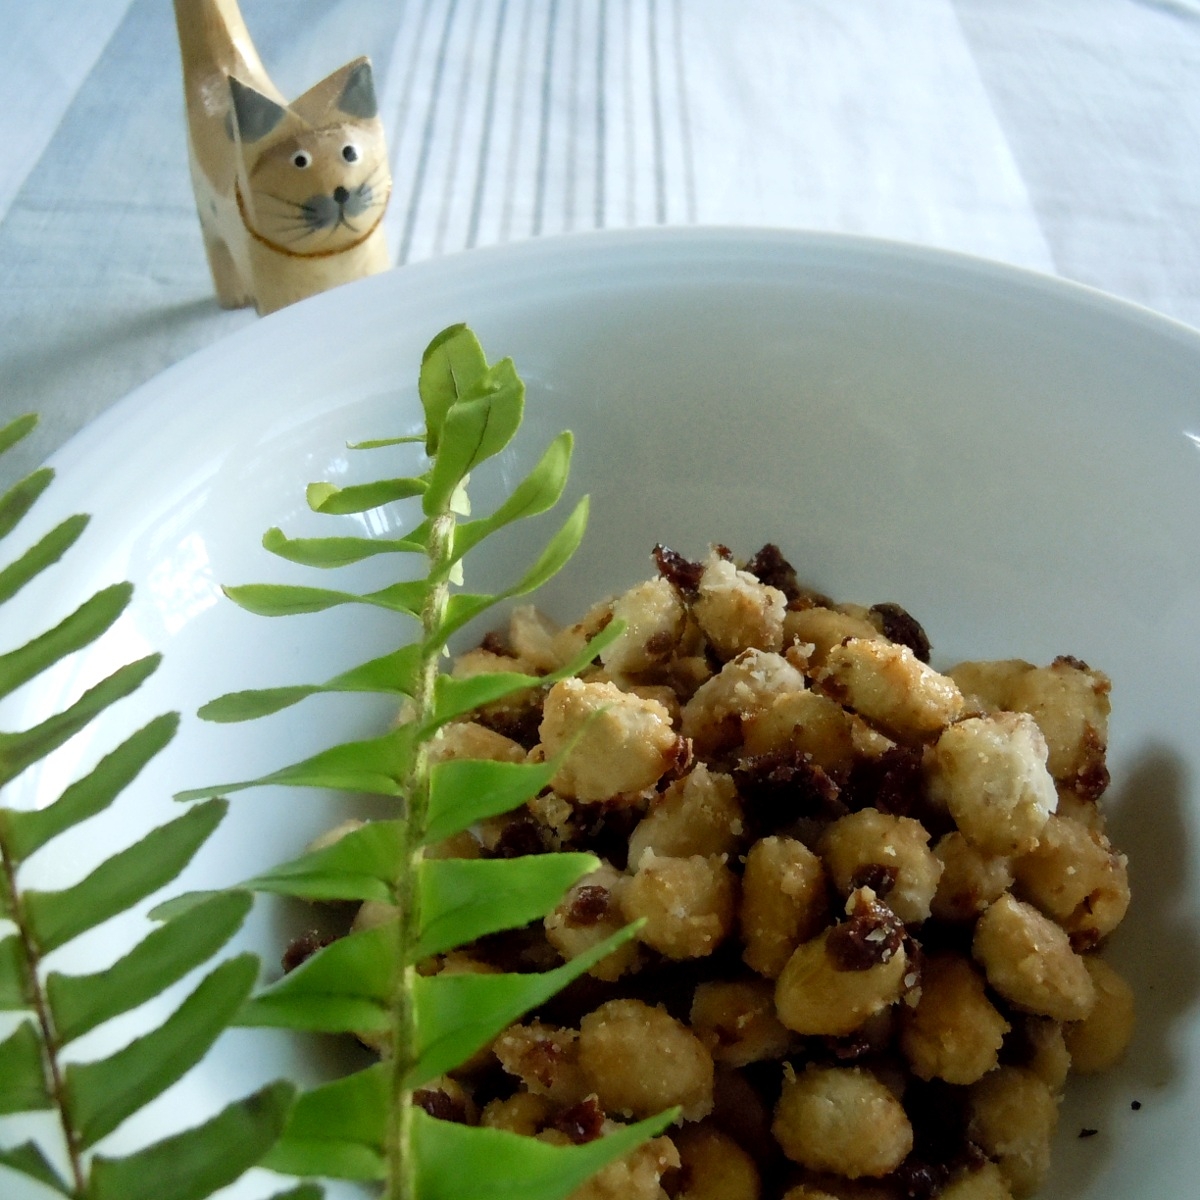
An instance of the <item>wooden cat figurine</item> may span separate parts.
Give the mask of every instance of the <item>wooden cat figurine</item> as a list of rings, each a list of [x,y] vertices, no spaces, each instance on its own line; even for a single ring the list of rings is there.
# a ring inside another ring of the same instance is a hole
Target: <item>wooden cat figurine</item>
[[[235,0],[173,0],[182,57],[192,176],[204,242],[219,303],[227,308],[253,304],[262,315],[339,284],[386,269],[390,265],[381,221],[392,189],[383,129],[378,115],[369,60],[351,61],[289,105],[264,71]]]

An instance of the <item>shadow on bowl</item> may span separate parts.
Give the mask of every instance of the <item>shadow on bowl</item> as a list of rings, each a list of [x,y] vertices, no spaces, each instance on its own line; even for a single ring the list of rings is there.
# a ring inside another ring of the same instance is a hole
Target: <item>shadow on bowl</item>
[[[1089,1195],[1096,1180],[1110,1170],[1129,1144],[1137,1124],[1154,1121],[1155,1108],[1162,1098],[1184,1089],[1186,1064],[1180,1041],[1200,1002],[1200,927],[1186,903],[1189,865],[1196,851],[1190,843],[1187,815],[1188,797],[1186,765],[1177,753],[1163,745],[1149,745],[1142,751],[1118,789],[1107,797],[1110,838],[1129,857],[1133,898],[1129,914],[1104,954],[1134,987],[1137,1005],[1137,1032],[1123,1064],[1101,1075],[1076,1077],[1069,1083],[1056,1139],[1052,1175],[1041,1193],[1068,1200]]]

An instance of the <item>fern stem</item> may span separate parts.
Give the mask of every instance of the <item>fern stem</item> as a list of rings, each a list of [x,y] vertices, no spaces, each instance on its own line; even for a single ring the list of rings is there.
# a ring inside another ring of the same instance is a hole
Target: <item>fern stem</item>
[[[48,1091],[55,1107],[61,1128],[75,1196],[82,1198],[86,1194],[87,1182],[78,1135],[70,1120],[64,1076],[59,1059],[60,1043],[57,1029],[41,984],[40,973],[41,953],[25,914],[16,878],[17,868],[8,847],[0,837],[0,858],[11,903],[11,914],[27,965],[29,977],[29,997],[39,1029],[44,1052]]]
[[[415,1059],[416,1034],[412,987],[416,969],[411,960],[421,932],[417,884],[418,869],[423,853],[423,836],[427,821],[430,786],[427,738],[418,736],[405,787],[407,840],[400,857],[395,891],[400,915],[398,922],[400,977],[397,981],[393,1011],[393,1100],[388,1145],[389,1155],[386,1200],[417,1200],[412,1145],[413,1090],[407,1081]],[[422,661],[413,698],[416,728],[425,728],[434,714],[436,685],[442,646],[435,644],[435,634],[444,622],[449,596],[448,573],[456,521],[453,513],[445,510],[432,519],[427,548],[432,585],[422,612]]]

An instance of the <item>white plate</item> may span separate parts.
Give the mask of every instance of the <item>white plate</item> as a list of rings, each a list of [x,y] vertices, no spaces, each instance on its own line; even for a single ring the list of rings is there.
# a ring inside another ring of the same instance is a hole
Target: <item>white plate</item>
[[[19,692],[0,712],[8,729],[57,707],[111,667],[151,648],[165,651],[165,665],[142,691],[14,788],[9,802],[47,803],[70,776],[136,723],[171,707],[186,714],[180,736],[121,799],[116,815],[56,844],[44,877],[64,881],[172,809],[174,790],[255,774],[384,718],[377,706],[318,702],[249,727],[206,727],[192,716],[200,703],[231,688],[319,679],[382,648],[391,623],[372,612],[345,625],[344,613],[269,622],[240,613],[218,596],[218,583],[312,578],[260,551],[261,531],[330,532],[341,523],[307,513],[302,492],[308,480],[379,477],[386,459],[345,453],[343,442],[415,430],[415,369],[429,336],[453,321],[469,321],[493,358],[511,354],[529,386],[528,424],[499,472],[510,482],[560,427],[579,436],[573,490],[593,495],[592,529],[578,560],[545,593],[543,604],[562,617],[648,573],[656,540],[694,556],[715,540],[747,555],[768,539],[780,543],[805,579],[844,600],[899,600],[925,624],[942,665],[963,657],[1081,657],[1113,676],[1111,829],[1131,858],[1136,901],[1111,953],[1138,984],[1141,1026],[1127,1064],[1102,1079],[1075,1081],[1063,1110],[1049,1197],[1107,1200],[1191,1194],[1199,1161],[1194,1134],[1200,1091],[1197,793],[1200,717],[1200,335],[1079,287],[970,259],[878,242],[777,232],[663,231],[540,241],[413,266],[329,293],[268,318],[172,369],[118,405],[55,456],[60,478],[12,543],[79,509],[97,514],[81,546],[6,611],[6,643],[31,634],[102,585],[126,577],[138,586],[132,610],[99,646]],[[230,817],[186,874],[185,887],[229,884],[295,850],[333,818],[320,794],[252,792],[235,797]],[[105,1145],[115,1151],[199,1119],[297,1059],[317,1078],[324,1066],[284,1038],[233,1032],[203,1065]],[[101,965],[138,933],[139,922],[126,917],[72,952],[72,967]],[[286,918],[262,905],[241,939],[274,960]],[[82,1050],[95,1051],[149,1021],[146,1009],[97,1033]],[[475,563],[475,582],[501,582],[506,555]],[[23,1180],[3,1176],[0,1187],[13,1200],[35,1194]],[[485,510],[497,481],[480,476],[477,505]],[[261,1177],[235,1194],[265,1195]],[[350,576],[377,577],[378,563]],[[10,1120],[5,1142],[25,1128]]]

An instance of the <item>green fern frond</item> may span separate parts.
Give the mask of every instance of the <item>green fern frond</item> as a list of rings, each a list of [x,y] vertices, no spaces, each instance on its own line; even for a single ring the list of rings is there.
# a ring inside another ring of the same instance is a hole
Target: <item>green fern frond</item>
[[[388,1200],[472,1200],[484,1194],[561,1200],[598,1169],[664,1129],[676,1114],[667,1113],[582,1146],[562,1147],[492,1129],[469,1127],[429,1117],[414,1101],[414,1092],[462,1063],[637,932],[632,926],[558,967],[541,973],[428,974],[419,969],[433,957],[545,916],[600,861],[588,854],[550,854],[510,859],[468,860],[427,857],[425,850],[487,818],[513,811],[543,791],[559,769],[561,760],[519,764],[472,760],[430,761],[429,744],[445,724],[480,707],[529,688],[543,688],[588,666],[619,632],[615,623],[552,676],[497,671],[459,680],[442,674],[439,665],[452,635],[500,603],[535,591],[567,563],[584,537],[588,501],[578,502],[529,567],[494,594],[458,590],[464,556],[510,525],[552,510],[565,492],[572,450],[571,435],[559,435],[492,513],[468,520],[467,477],[507,447],[523,421],[524,387],[510,360],[489,364],[471,331],[457,325],[436,336],[423,357],[418,384],[426,419],[424,474],[351,487],[309,486],[309,506],[324,513],[349,513],[402,499],[413,504],[412,532],[378,546],[345,537],[290,539],[280,530],[269,530],[263,544],[291,561],[326,570],[390,551],[424,553],[427,574],[363,594],[334,588],[275,584],[229,587],[226,595],[252,614],[287,616],[358,604],[385,608],[408,626],[403,647],[324,682],[227,694],[200,711],[210,721],[240,721],[269,715],[316,694],[370,691],[394,700],[404,719],[386,734],[355,744],[335,746],[255,780],[183,793],[188,800],[271,782],[372,793],[396,800],[395,818],[376,821],[245,883],[248,889],[316,900],[371,901],[390,906],[394,918],[340,937],[245,1003],[238,1020],[245,1024],[360,1035],[386,1050],[381,1062],[299,1096],[283,1136],[264,1164],[290,1174],[379,1181]],[[381,438],[371,448],[396,444]]]
[[[43,809],[0,808],[0,1011],[16,1014],[15,1030],[0,1043],[0,1117],[47,1111],[56,1115],[61,1137],[53,1147],[29,1141],[0,1148],[0,1167],[75,1200],[202,1200],[256,1163],[284,1129],[294,1094],[289,1085],[277,1085],[239,1103],[196,1128],[118,1159],[94,1152],[99,1142],[174,1083],[203,1056],[245,1003],[259,970],[256,958],[241,955],[212,969],[162,1024],[105,1057],[79,1062],[66,1053],[86,1034],[149,1000],[209,962],[241,926],[251,903],[245,894],[214,895],[172,917],[103,971],[79,975],[45,968],[45,957],[154,894],[177,877],[222,819],[226,802],[214,799],[191,809],[109,857],[72,885],[48,892],[25,885],[27,863],[63,834],[104,813],[176,733],[178,715],[170,713],[155,718],[112,749]],[[0,732],[0,787],[9,784],[139,687],[158,665],[157,655],[118,668],[69,706],[22,730]],[[10,695],[63,660],[93,644],[122,616],[132,596],[129,584],[118,584],[94,594],[54,627],[0,654],[0,695]],[[63,557],[84,531],[88,517],[68,517],[0,571],[0,603],[7,602]],[[0,501],[0,537],[12,532],[49,485],[53,472],[44,468],[20,482]],[[11,446],[34,427],[35,418],[24,418],[0,430],[0,450]],[[311,1190],[293,1192],[293,1200],[316,1196]]]

